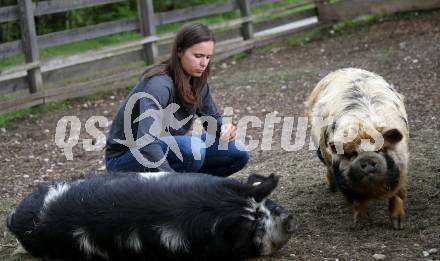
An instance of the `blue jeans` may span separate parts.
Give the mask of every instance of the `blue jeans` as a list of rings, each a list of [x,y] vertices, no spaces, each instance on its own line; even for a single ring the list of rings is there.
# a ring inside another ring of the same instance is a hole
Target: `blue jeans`
[[[249,154],[246,147],[239,141],[226,142],[205,134],[199,135],[189,135],[162,137],[159,139],[163,152],[167,150],[166,140],[174,138],[176,141],[183,157],[183,161],[180,160],[172,150],[168,151],[167,160],[172,169],[178,172],[184,172],[205,173],[225,177],[230,175],[244,168],[249,159]],[[130,151],[128,151],[121,156],[114,158],[106,159],[106,167],[108,172],[117,171],[148,172],[158,170],[148,168],[139,163]],[[213,142],[213,145],[208,145]]]

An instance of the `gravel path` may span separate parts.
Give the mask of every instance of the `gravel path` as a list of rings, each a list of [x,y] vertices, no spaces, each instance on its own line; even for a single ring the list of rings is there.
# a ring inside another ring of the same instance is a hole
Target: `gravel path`
[[[295,234],[286,246],[273,257],[260,260],[370,260],[384,258],[388,260],[440,260],[440,253],[434,251],[440,248],[440,130],[439,116],[440,106],[440,11],[414,13],[386,19],[378,23],[348,30],[341,33],[324,32],[320,39],[304,44],[273,49],[264,53],[256,51],[247,58],[236,60],[230,59],[214,67],[211,82],[216,100],[222,108],[229,106],[233,108],[235,121],[244,116],[255,116],[262,120],[268,113],[277,111],[280,118],[294,117],[295,121],[303,114],[303,102],[317,82],[329,72],[344,67],[357,67],[373,71],[381,75],[405,95],[411,134],[408,214],[404,230],[398,231],[393,230],[387,216],[387,205],[382,201],[371,207],[369,219],[355,228],[351,226],[351,211],[340,194],[330,193],[325,187],[324,168],[308,145],[308,137],[303,148],[297,151],[286,151],[280,144],[282,124],[274,124],[272,150],[262,150],[260,146],[251,152],[251,161],[248,167],[235,176],[241,179],[251,173],[269,174],[273,172],[282,176],[281,184],[274,194],[275,198],[295,214],[297,225]],[[31,190],[39,183],[56,178],[103,171],[103,151],[85,151],[80,142],[73,150],[74,161],[68,161],[54,142],[56,124],[61,117],[69,115],[77,116],[82,121],[81,138],[90,138],[83,127],[87,119],[93,115],[106,116],[110,121],[128,90],[121,90],[92,100],[75,100],[68,107],[49,113],[33,115],[0,129],[0,182],[1,218]],[[0,260],[25,260],[27,256],[12,258],[8,257],[17,244],[2,224],[0,228]],[[263,128],[248,129],[249,138],[261,140]]]

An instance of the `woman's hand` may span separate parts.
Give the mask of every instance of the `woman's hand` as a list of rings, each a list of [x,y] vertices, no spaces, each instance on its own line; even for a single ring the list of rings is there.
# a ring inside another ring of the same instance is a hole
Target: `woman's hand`
[[[237,127],[234,125],[230,123],[225,125],[224,125],[221,127],[222,131],[221,129],[220,139],[227,141],[232,141],[236,139],[236,135]]]

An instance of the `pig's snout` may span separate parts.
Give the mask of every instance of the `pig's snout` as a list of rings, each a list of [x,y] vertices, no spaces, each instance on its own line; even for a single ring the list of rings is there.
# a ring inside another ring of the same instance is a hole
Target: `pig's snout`
[[[360,160],[359,164],[359,168],[362,174],[366,175],[368,174],[377,172],[379,163],[377,159],[373,158],[364,158]]]

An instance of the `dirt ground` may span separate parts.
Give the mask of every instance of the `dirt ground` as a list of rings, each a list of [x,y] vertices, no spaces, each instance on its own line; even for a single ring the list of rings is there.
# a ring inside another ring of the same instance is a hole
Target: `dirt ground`
[[[215,65],[210,82],[216,99],[221,108],[228,106],[233,107],[236,120],[247,115],[253,115],[263,120],[267,113],[277,111],[279,117],[292,116],[296,118],[303,115],[303,102],[319,80],[333,70],[345,67],[357,67],[376,72],[395,85],[398,90],[406,96],[406,103],[411,132],[410,155],[411,160],[408,184],[409,198],[407,205],[407,219],[403,230],[394,230],[389,222],[386,202],[379,202],[371,206],[369,219],[354,228],[351,222],[351,210],[340,193],[331,193],[325,186],[324,169],[314,152],[307,145],[298,151],[285,151],[280,144],[282,124],[275,124],[272,149],[264,151],[259,147],[251,152],[251,160],[247,167],[234,177],[242,178],[251,173],[267,174],[276,173],[282,176],[281,182],[273,197],[293,213],[296,221],[295,232],[288,244],[273,257],[259,260],[374,260],[373,255],[384,254],[386,260],[440,260],[440,140],[440,11],[420,12],[385,19],[380,22],[335,33],[327,29],[319,39],[304,44],[273,49],[264,53],[256,51],[248,57],[236,60],[230,59]],[[95,115],[106,116],[110,121],[128,90],[121,90],[90,100],[73,100],[68,107],[49,113],[33,115],[2,128],[0,132],[0,210],[1,220],[36,184],[55,178],[84,174],[91,171],[103,172],[103,151],[85,151],[80,142],[73,150],[73,161],[68,161],[54,140],[56,125],[61,116],[76,115],[83,124],[81,138],[86,138],[84,124],[89,117]],[[17,244],[1,222],[0,231],[0,260],[28,260],[28,255],[9,257]],[[254,139],[261,139],[263,128],[250,128],[247,133]],[[428,257],[422,252],[437,249],[430,252]],[[292,144],[295,137],[295,131],[292,135]]]

